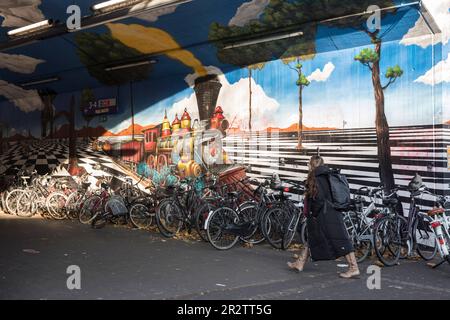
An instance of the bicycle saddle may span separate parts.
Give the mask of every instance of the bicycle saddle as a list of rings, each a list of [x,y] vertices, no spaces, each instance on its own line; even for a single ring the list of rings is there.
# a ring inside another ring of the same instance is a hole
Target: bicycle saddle
[[[361,188],[355,191],[357,192],[354,192],[358,195],[362,195],[365,196],[369,195],[369,189],[367,187],[363,187]]]
[[[433,216],[444,213],[445,211],[445,209],[443,208],[434,208],[430,210],[427,213],[428,216]]]
[[[280,195],[274,195],[276,199],[280,200],[281,199],[289,199],[293,196],[290,194],[282,194],[284,195],[278,194]]]
[[[83,182],[82,184],[82,188],[85,189],[89,188],[91,185],[91,183],[89,182]]]
[[[383,204],[386,205],[392,205],[392,206],[397,204],[398,203],[398,199],[394,198],[386,198],[388,199],[383,199]]]
[[[236,191],[231,191],[233,192],[227,192],[227,195],[231,197],[235,198],[239,197],[240,192]]]
[[[408,186],[408,190],[413,191],[418,191],[420,188],[425,186],[422,180],[422,177],[417,173],[416,173],[412,180],[409,182]]]

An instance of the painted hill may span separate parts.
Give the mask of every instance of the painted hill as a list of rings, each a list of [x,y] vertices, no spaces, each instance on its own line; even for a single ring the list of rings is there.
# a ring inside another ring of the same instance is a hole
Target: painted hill
[[[82,129],[78,130],[77,131],[77,136],[80,137],[90,137],[109,136],[113,136],[115,135],[111,132],[107,130],[102,126],[99,126],[95,127],[83,127]]]
[[[113,135],[117,136],[128,136],[133,134],[133,128],[131,124],[129,127],[121,131],[116,134]],[[134,134],[140,134],[143,128],[144,127],[138,124],[134,124]]]
[[[153,128],[157,125],[152,125],[154,124],[144,126],[135,123],[134,126],[134,134],[141,134],[143,130],[147,130],[148,129]],[[112,135],[117,136],[127,136],[132,135],[132,125],[129,126],[129,127],[115,134],[113,132]]]
[[[10,141],[16,141],[23,140],[34,139],[34,137],[30,137],[24,136],[18,133],[17,133],[13,135],[5,139],[5,140]]]
[[[76,130],[76,133],[77,137],[89,137],[110,136],[114,136],[114,134],[103,127],[102,126],[99,126],[95,127],[90,127],[86,128],[84,127],[78,130]],[[65,138],[69,137],[70,131],[69,124],[63,124],[59,129],[55,131],[54,136],[54,138]]]
[[[281,128],[271,127],[267,128],[268,131],[275,130],[277,130],[281,132],[297,132],[299,127],[298,123],[295,123],[286,128]],[[312,131],[331,130],[336,130],[336,128],[328,127],[308,127],[304,125],[303,126],[303,131]]]

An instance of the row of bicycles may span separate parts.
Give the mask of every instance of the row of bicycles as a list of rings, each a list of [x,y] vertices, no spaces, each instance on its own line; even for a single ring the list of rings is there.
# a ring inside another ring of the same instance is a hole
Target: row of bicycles
[[[77,219],[84,224],[90,224],[96,228],[104,227],[107,222],[120,223],[131,223],[134,227],[145,228],[151,223],[155,213],[147,214],[149,208],[156,208],[155,198],[152,194],[141,190],[138,186],[141,181],[134,183],[131,178],[125,178],[118,188],[111,188],[111,176],[98,177],[95,185],[87,181],[89,176],[87,174],[78,178],[55,176],[55,172],[39,176],[36,171],[29,172],[16,168],[17,174],[12,176],[10,180],[4,183],[0,197],[1,201],[1,210],[5,213],[25,217],[29,217],[39,214],[45,218],[58,220],[69,219]],[[144,210],[146,215],[142,220]]]
[[[355,248],[355,252],[358,262],[362,262],[370,255],[375,253],[378,259],[386,266],[394,266],[402,259],[418,256],[424,260],[430,261],[439,253],[442,261],[434,266],[434,268],[445,262],[450,263],[450,199],[445,196],[434,194],[425,185],[421,184],[413,188],[399,186],[389,192],[385,191],[383,187],[370,189],[366,187],[360,188],[354,196],[351,207],[348,211],[344,212],[344,221]],[[399,194],[402,190],[409,195],[410,201],[407,216],[399,211]],[[423,209],[419,202],[425,195],[430,197],[435,205],[430,209]]]
[[[50,174],[39,176],[35,170],[30,172],[22,169],[16,168],[16,174],[9,177],[10,179],[6,181],[2,181],[2,191],[0,197],[1,210],[6,213],[24,217],[30,217],[36,214],[40,214],[47,218],[60,219],[64,218],[58,212],[58,195],[70,189],[70,181],[66,178],[60,178],[56,179]]]
[[[81,223],[90,225],[94,228],[103,228],[107,223],[120,224],[129,224],[136,228],[148,229],[156,225],[162,235],[166,237],[173,237],[182,232],[194,233],[217,249],[224,250],[232,248],[240,241],[252,244],[256,244],[266,241],[275,248],[286,249],[294,238],[299,224],[304,225],[305,219],[302,215],[303,202],[291,200],[290,190],[295,189],[301,193],[305,190],[302,183],[292,182],[290,188],[281,186],[279,178],[275,176],[262,182],[246,178],[228,184],[218,183],[219,178],[209,174],[198,178],[178,180],[170,185],[156,186],[150,183],[145,189],[139,187],[144,177],[135,182],[130,178],[126,178],[113,188],[110,177],[98,177],[94,186],[86,180],[88,176],[84,176],[74,181],[65,177],[59,178],[53,174],[40,176],[35,172],[28,173],[18,170],[15,178],[1,194],[3,212],[24,217],[28,217],[39,214],[46,218],[58,220],[67,219],[78,219]],[[254,188],[247,188],[247,193],[242,186],[253,184]],[[305,228],[301,229],[304,238]]]
[[[306,228],[299,228],[299,225],[304,225],[305,220],[302,208],[304,203],[291,199],[291,189],[297,189],[297,193],[305,191],[302,183],[290,182],[290,187],[282,186],[278,177],[274,176],[262,182],[245,178],[229,184],[218,184],[215,179],[204,185],[197,180],[185,181],[169,188],[170,195],[159,202],[156,211],[156,222],[161,233],[167,237],[172,237],[182,230],[195,231],[203,240],[208,242],[217,249],[224,250],[232,248],[240,241],[245,243],[256,244],[266,241],[276,249],[285,249],[289,247],[298,229],[300,230],[300,238],[305,239]],[[254,185],[250,192],[244,186],[249,184]]]
[[[174,237],[181,232],[193,233],[219,250],[229,250],[239,242],[254,245],[265,242],[277,249],[288,249],[295,239],[302,244],[307,244],[306,217],[303,212],[302,196],[305,190],[303,183],[294,181],[282,182],[277,175],[263,181],[246,178],[226,184],[219,182],[219,178],[211,174],[189,179],[178,179],[173,184],[156,186],[147,179],[148,187],[140,187],[144,177],[135,180],[126,177],[113,187],[111,177],[99,177],[94,185],[88,182],[86,175],[75,181],[64,177],[58,178],[51,174],[40,176],[35,172],[28,173],[19,171],[1,194],[1,209],[7,213],[27,217],[37,214],[54,219],[76,219],[95,228],[101,228],[109,223],[130,225],[135,228],[148,229],[155,226],[164,237]],[[450,198],[432,193],[422,182],[414,187],[398,187],[388,192],[383,187],[373,188],[362,187],[354,193],[350,207],[342,212],[346,228],[355,248],[358,262],[362,262],[374,254],[386,267],[396,265],[401,259],[418,256],[427,261],[434,259],[437,254],[450,264]],[[406,216],[399,208],[399,192],[410,195],[409,209]],[[432,209],[424,210],[419,201],[425,196],[434,201]],[[293,194],[300,195],[297,200],[292,199]]]

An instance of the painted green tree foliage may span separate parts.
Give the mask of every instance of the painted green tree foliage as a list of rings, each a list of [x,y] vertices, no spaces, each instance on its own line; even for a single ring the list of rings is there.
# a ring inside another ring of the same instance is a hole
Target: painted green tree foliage
[[[90,75],[95,78],[100,82],[106,85],[115,85],[146,79],[149,74],[151,65],[144,65],[123,69],[108,71],[104,68],[112,67],[119,64],[129,63],[138,57],[142,57],[142,53],[132,48],[127,47],[119,41],[115,39],[109,34],[86,33],[80,33],[75,36],[75,40],[78,47],[77,53],[81,61],[86,67]]]

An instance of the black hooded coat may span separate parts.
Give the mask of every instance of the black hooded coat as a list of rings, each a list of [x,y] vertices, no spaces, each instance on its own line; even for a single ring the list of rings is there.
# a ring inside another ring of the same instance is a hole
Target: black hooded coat
[[[314,261],[325,260],[333,260],[354,251],[353,245],[349,239],[348,234],[343,221],[343,214],[333,208],[332,199],[328,177],[330,170],[327,166],[320,166],[315,169],[315,174],[318,191],[316,199],[307,198],[307,231],[308,243],[311,253],[311,257]]]

